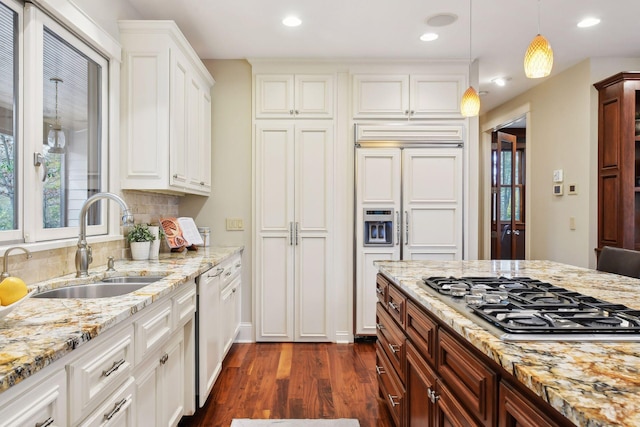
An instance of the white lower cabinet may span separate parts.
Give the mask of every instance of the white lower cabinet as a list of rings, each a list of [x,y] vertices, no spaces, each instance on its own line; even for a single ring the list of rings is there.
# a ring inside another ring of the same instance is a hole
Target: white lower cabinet
[[[134,381],[133,377],[128,377],[126,381],[113,393],[94,411],[85,420],[78,425],[81,427],[92,427],[96,426],[107,427],[135,427],[135,415],[136,411],[134,389]]]
[[[62,427],[67,425],[66,408],[67,397],[66,374],[64,368],[59,368],[50,374],[39,380],[34,384],[27,384],[27,380],[22,384],[15,386],[15,390],[10,390],[4,393],[15,393],[0,410],[0,426],[4,427],[17,426],[37,426]]]
[[[152,354],[135,369],[136,420],[136,426],[176,426],[184,413],[184,369],[185,365],[184,338],[183,330],[179,329],[163,347]]]
[[[234,341],[239,328],[240,300],[241,300],[240,291],[241,277],[238,271],[233,278],[221,291],[221,308],[223,323],[222,339],[223,347],[223,355],[227,353]]]
[[[67,365],[69,393],[69,421],[71,425],[75,425],[102,404],[109,395],[124,383],[131,375],[131,371],[134,364],[134,337],[132,325],[119,328],[117,332],[98,340],[94,345],[86,348],[83,354]]]

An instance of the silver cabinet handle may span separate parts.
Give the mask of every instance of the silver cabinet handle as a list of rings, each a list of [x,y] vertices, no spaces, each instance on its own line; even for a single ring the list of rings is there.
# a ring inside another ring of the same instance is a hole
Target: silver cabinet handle
[[[383,293],[383,290],[380,288],[376,287],[376,293],[380,295],[384,294]]]
[[[289,245],[292,246],[293,244],[294,235],[293,234],[293,222],[290,222],[289,225]]]
[[[390,394],[388,394],[388,398],[390,402],[392,407],[394,407],[400,404],[400,403],[395,401],[396,399],[400,399],[399,398],[398,396],[394,396]]]
[[[384,329],[384,326],[382,324],[378,323],[376,323],[376,327],[379,331],[380,330]]]
[[[299,243],[299,222],[295,222],[295,245],[297,246]]]
[[[517,236],[521,235],[520,234],[520,231],[518,230],[513,230],[513,234]]]
[[[394,354],[400,351],[400,346],[396,344],[391,344],[389,343],[388,345],[390,349]]]
[[[48,417],[44,422],[38,423],[35,424],[35,427],[47,427],[53,424],[54,423],[54,419],[52,417]]]
[[[376,371],[378,375],[381,375],[386,373],[383,367],[376,365]]]
[[[116,415],[127,402],[127,398],[123,398],[122,400],[115,404],[114,408],[107,414],[104,415],[104,419],[107,420],[111,420],[112,417]]]
[[[399,211],[396,211],[396,245],[399,245],[401,236],[401,230],[400,215]]]
[[[408,245],[409,241],[409,218],[408,211],[405,211],[405,240],[404,244],[407,245]]]
[[[436,392],[430,389],[432,388],[428,388],[427,394],[432,403],[434,403],[434,404],[439,400],[440,396],[435,393]]]
[[[219,276],[224,272],[224,268],[217,267],[216,274],[212,275],[207,275],[207,277],[212,278],[218,277]]]
[[[169,357],[170,356],[166,353],[162,355],[160,359],[160,362],[163,366],[168,361]]]
[[[388,304],[389,307],[395,311],[400,311],[398,304],[394,303],[393,301],[389,301]]]
[[[119,369],[119,367],[125,363],[125,359],[120,359],[120,360],[113,362],[113,363],[112,367],[107,370],[103,370],[102,376],[107,377]]]

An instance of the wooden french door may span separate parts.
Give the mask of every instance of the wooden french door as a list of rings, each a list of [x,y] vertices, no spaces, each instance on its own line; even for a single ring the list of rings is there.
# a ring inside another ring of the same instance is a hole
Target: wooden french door
[[[518,142],[518,138],[514,135],[503,132],[493,132],[492,139],[491,174],[492,178],[491,205],[492,224],[491,235],[491,259],[525,259],[525,239],[526,235],[525,218],[525,142]]]

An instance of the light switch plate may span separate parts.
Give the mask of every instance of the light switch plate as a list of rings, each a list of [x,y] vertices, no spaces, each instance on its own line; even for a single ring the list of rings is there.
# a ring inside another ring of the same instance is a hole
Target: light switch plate
[[[229,231],[239,231],[244,230],[243,222],[243,218],[226,218],[226,230]]]

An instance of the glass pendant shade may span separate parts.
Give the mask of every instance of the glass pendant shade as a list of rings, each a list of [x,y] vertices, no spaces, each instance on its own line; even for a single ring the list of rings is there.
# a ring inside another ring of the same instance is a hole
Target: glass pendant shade
[[[47,142],[50,148],[48,153],[53,153],[60,154],[64,153],[64,149],[66,141],[65,135],[63,131],[62,132],[62,127],[58,113],[58,84],[63,82],[63,80],[57,77],[54,77],[49,80],[55,83],[55,121],[48,133]]]
[[[60,154],[64,153],[64,149],[66,141],[64,132],[63,132],[59,123],[55,123],[49,131],[48,134],[47,142],[50,148],[48,153],[55,153]]]
[[[539,34],[531,42],[525,54],[524,61],[524,65],[525,73],[528,78],[540,78],[548,76],[551,72],[553,64],[553,52],[551,47],[546,38]]]
[[[478,94],[474,88],[471,85],[464,93],[461,100],[460,107],[461,114],[465,117],[471,117],[479,115],[480,105],[480,98]]]

